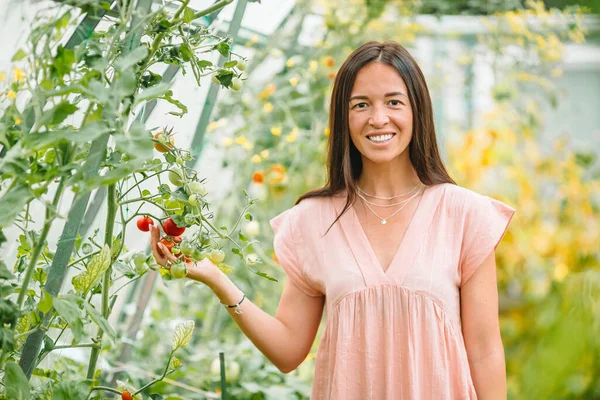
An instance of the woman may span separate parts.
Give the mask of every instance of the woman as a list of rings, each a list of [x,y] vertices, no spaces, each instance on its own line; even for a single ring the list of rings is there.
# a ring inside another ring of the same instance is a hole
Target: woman
[[[498,303],[494,253],[515,211],[501,202],[457,186],[445,170],[437,146],[430,98],[423,74],[410,54],[400,44],[369,42],[352,53],[338,72],[333,90],[330,113],[329,174],[327,186],[299,197],[295,206],[269,221],[275,233],[274,246],[277,257],[288,276],[275,318],[255,306],[237,287],[207,259],[190,266],[188,276],[209,285],[250,340],[284,373],[292,371],[305,359],[315,338],[325,304],[327,308],[326,328],[318,349],[311,400],[452,399],[506,399],[505,359],[498,324]],[[153,228],[152,251],[159,264],[175,259],[164,246],[158,245],[159,228]]]

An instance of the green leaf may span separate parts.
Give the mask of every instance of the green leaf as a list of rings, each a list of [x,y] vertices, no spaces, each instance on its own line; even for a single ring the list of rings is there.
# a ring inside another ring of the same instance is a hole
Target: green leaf
[[[117,150],[130,155],[132,159],[139,159],[143,160],[150,159],[153,153],[153,143],[151,139],[151,136],[145,126],[140,121],[134,121],[128,131],[121,135],[114,135]]]
[[[234,75],[233,71],[229,70],[220,70],[217,74],[216,76],[219,81],[223,86],[228,87],[230,86]]]
[[[239,239],[244,242],[250,241],[249,240],[240,230],[239,235]]]
[[[118,79],[114,83],[114,91],[116,98],[118,98],[113,101],[123,101],[120,99],[133,95],[137,87],[137,80],[135,72],[131,69],[122,72]]]
[[[278,280],[270,276],[265,273],[258,271],[257,270],[256,275],[257,275],[267,279],[271,281],[278,282]]]
[[[109,131],[109,129],[103,121],[99,121],[86,124],[85,127],[79,130],[71,129],[64,129],[41,133],[37,133],[28,135],[22,140],[23,144],[30,154],[32,153],[50,146],[56,147],[57,143],[63,140],[76,144],[81,143],[87,143],[92,141]]]
[[[147,57],[148,53],[148,48],[142,45],[137,47],[123,58],[119,59],[114,66],[116,70],[121,72],[126,70],[130,68]]]
[[[249,213],[248,212],[245,216],[245,219],[249,221],[252,221],[253,219],[252,215]]]
[[[4,227],[9,226],[22,211],[24,207],[33,197],[31,192],[26,185],[19,184],[3,195],[0,199],[0,227]]]
[[[29,384],[27,379],[20,366],[13,362],[8,362],[5,366],[4,378],[3,380],[5,387],[5,395],[7,399],[16,400],[28,400],[31,396]]]
[[[224,64],[224,68],[232,68],[236,66],[237,65],[237,61],[235,60],[231,60],[233,61],[229,61]]]
[[[202,70],[213,65],[213,64],[211,61],[207,60],[201,60],[199,61],[198,62],[198,67],[201,71]]]
[[[190,320],[177,325],[174,332],[173,341],[172,352],[179,348],[187,346],[187,345],[191,339],[195,324],[193,320]]]
[[[221,42],[214,46],[214,47],[222,56],[227,57],[229,54],[230,50],[230,46],[228,43],[224,42]]]
[[[175,115],[181,117],[187,113],[188,111],[187,107],[182,103],[176,99],[175,100],[172,96],[172,91],[170,90],[165,93],[165,94],[161,99],[165,100],[179,108],[182,111],[178,113],[174,112],[169,112],[169,114]]]
[[[23,59],[27,56],[27,54],[24,50],[20,49],[12,56],[11,62],[15,62],[19,61]]]
[[[56,106],[50,110],[45,112],[44,113],[38,124],[41,126],[56,126],[63,122],[67,117],[75,113],[78,109],[78,107],[66,101],[63,101]],[[38,135],[43,135],[46,133],[38,133]]]
[[[94,323],[104,331],[114,344],[116,341],[116,333],[105,318],[88,302],[84,302],[83,305],[88,314]]]
[[[164,95],[169,89],[172,83],[161,82],[161,83],[146,89],[140,92],[136,97],[136,104],[145,101],[160,97]]]
[[[193,59],[194,55],[190,48],[184,43],[180,45],[179,50],[182,59],[187,62],[191,61]]]
[[[5,299],[0,299],[0,328],[5,324],[13,324],[19,317],[22,314],[16,304],[9,300]]]
[[[6,280],[10,280],[15,279],[15,277],[8,269],[4,261],[0,260],[0,279]]]
[[[52,396],[52,400],[65,400],[80,399],[84,399],[88,397],[88,392],[89,386],[84,382],[69,381],[61,382],[53,388]]]
[[[79,308],[76,303],[77,298],[74,299],[73,296],[68,296],[68,295],[61,298],[53,298],[53,306],[59,314],[62,317],[66,320],[73,334],[75,342],[79,342],[83,336],[84,332],[83,327],[83,323],[81,317]]]
[[[194,19],[194,12],[190,7],[186,7],[184,11],[183,17],[183,21],[186,23],[191,23]]]
[[[234,248],[230,251],[235,254],[239,256],[239,257],[243,259],[243,255],[239,248]]]
[[[93,288],[96,286],[104,273],[110,266],[111,259],[110,252],[110,247],[105,244],[100,253],[94,256],[91,260],[86,270],[82,274],[78,275],[73,278],[73,286],[77,292],[84,296]]]
[[[45,314],[45,313],[49,312],[52,307],[53,302],[52,297],[46,290],[42,289],[42,297],[37,307],[39,311]]]

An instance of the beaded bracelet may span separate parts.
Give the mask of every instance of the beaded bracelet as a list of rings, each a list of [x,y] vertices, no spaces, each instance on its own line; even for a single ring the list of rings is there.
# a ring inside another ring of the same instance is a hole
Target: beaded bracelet
[[[238,314],[242,314],[241,308],[240,307],[241,303],[245,300],[246,297],[244,293],[242,293],[243,295],[242,299],[236,304],[234,305],[228,305],[224,303],[220,302],[228,309],[235,308],[235,313]]]

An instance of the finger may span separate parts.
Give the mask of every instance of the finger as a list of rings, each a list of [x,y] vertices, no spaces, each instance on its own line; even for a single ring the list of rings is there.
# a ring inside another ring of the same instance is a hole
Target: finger
[[[160,243],[158,245],[161,252],[165,255],[166,259],[173,262],[173,261],[177,261],[177,257],[175,257],[167,247]]]
[[[158,241],[156,237],[156,228],[152,226],[150,227],[151,233],[150,237],[151,237],[150,245],[152,253],[155,259],[158,261],[162,256],[159,251],[158,252],[157,245]]]

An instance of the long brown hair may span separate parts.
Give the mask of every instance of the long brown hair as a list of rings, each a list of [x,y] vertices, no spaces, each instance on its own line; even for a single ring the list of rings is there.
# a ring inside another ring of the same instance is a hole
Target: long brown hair
[[[445,183],[456,184],[444,167],[438,148],[434,124],[432,105],[427,85],[422,72],[416,62],[406,49],[396,42],[386,42],[382,43],[373,41],[366,43],[354,51],[343,64],[337,74],[333,88],[330,107],[329,124],[330,131],[327,162],[328,180],[325,186],[308,192],[298,198],[296,204],[309,197],[329,197],[347,189],[347,200],[345,206],[332,225],[341,217],[356,200],[356,182],[362,171],[362,162],[361,155],[351,140],[348,121],[350,96],[358,71],[368,64],[375,62],[383,63],[395,68],[405,82],[413,114],[413,136],[408,148],[411,162],[421,182],[426,185]]]

